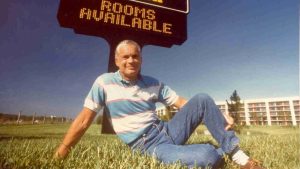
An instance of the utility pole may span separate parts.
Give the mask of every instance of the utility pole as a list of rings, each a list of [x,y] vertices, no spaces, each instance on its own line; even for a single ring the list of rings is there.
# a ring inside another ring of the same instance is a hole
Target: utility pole
[[[34,124],[36,113],[35,111],[32,118],[32,124]]]
[[[18,117],[17,120],[17,125],[19,125],[20,121],[21,112],[23,111],[19,111]]]
[[[45,124],[46,116],[47,115],[44,115],[43,124]]]

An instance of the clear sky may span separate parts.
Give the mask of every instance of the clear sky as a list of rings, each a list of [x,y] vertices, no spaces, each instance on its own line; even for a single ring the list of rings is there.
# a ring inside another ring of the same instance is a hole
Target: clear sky
[[[170,48],[147,46],[143,47],[143,60],[142,73],[155,77],[177,91],[178,94],[188,98],[199,92],[209,94],[217,101],[226,101],[235,89],[242,99],[295,96],[299,95],[299,0],[190,0],[190,12],[188,16],[188,40],[180,46],[174,46]],[[81,110],[84,99],[96,77],[107,70],[109,46],[105,40],[101,38],[76,34],[70,29],[60,27],[56,18],[59,0],[49,0],[45,1],[31,0],[22,1],[18,0],[1,0],[0,7],[0,112],[16,114],[21,110],[26,114],[36,113],[49,115],[54,114],[73,117]]]

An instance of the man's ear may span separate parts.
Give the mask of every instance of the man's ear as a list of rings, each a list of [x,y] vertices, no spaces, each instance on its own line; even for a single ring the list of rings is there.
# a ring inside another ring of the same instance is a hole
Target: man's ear
[[[117,57],[115,55],[115,64],[118,68],[119,66],[119,62]]]

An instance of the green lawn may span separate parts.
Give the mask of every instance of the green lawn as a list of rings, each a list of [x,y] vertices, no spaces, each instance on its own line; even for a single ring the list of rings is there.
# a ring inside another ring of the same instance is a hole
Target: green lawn
[[[46,125],[4,125],[0,126],[0,168],[79,168],[110,168],[114,169],[119,168],[133,169],[138,168],[158,168],[167,169],[186,168],[176,164],[167,166],[160,163],[153,158],[143,156],[137,153],[132,153],[129,148],[125,145],[114,135],[104,135],[100,134],[100,126],[96,125],[92,125],[82,139],[71,152],[67,159],[63,161],[58,161],[51,159],[56,148],[62,139],[70,124],[48,124]],[[266,168],[273,169],[298,169],[300,166],[300,145],[299,128],[285,127],[250,127],[244,130],[239,136],[241,140],[241,148],[256,159],[260,160]],[[206,127],[200,126],[189,140],[187,144],[203,143],[208,142],[216,143],[211,137],[202,134]],[[236,169],[239,168],[229,161],[225,169]]]

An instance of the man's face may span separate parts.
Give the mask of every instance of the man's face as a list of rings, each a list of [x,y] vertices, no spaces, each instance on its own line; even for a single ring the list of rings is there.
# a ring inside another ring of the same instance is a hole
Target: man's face
[[[142,59],[140,53],[135,45],[131,44],[124,44],[120,46],[119,49],[116,54],[115,61],[116,64],[124,80],[136,80],[139,73],[141,67]]]

